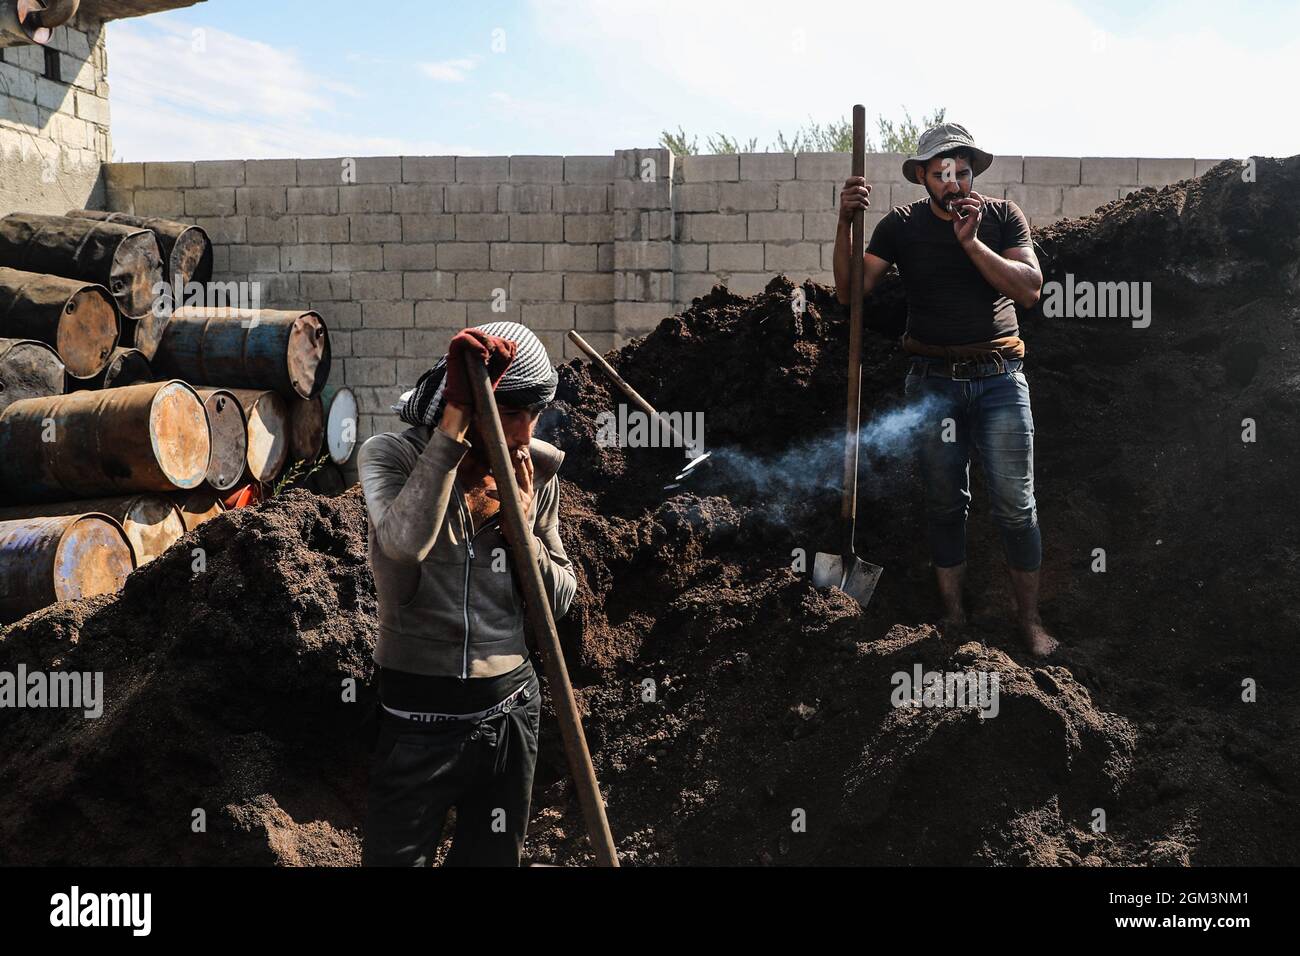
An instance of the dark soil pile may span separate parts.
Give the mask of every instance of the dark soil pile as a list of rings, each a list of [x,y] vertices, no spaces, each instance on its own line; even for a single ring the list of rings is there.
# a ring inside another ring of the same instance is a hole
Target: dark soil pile
[[[1195,181],[1140,193],[1038,235],[1047,280],[1151,281],[1152,320],[1022,317],[1036,424],[1036,489],[1044,535],[1043,616],[1065,649],[1046,665],[1024,655],[1008,622],[1010,594],[977,467],[969,538],[971,626],[959,635],[941,635],[901,394],[903,300],[895,279],[870,298],[864,371],[864,444],[857,552],[887,569],[869,609],[809,583],[813,553],[835,550],[847,317],[826,288],[782,279],[750,299],[717,290],[612,357],[620,373],[662,410],[703,413],[712,460],[679,487],[664,492],[685,459],[679,449],[601,447],[598,418],[621,398],[578,362],[562,368],[560,397],[539,431],[564,449],[563,536],[579,572],[579,597],[560,626],[613,828],[626,863],[795,863],[1196,864],[1297,862],[1297,657],[1295,473],[1300,405],[1296,295],[1300,290],[1300,159],[1258,161],[1253,183],[1226,163]],[[44,711],[0,712],[0,842],[7,862],[355,862],[364,797],[363,720],[369,700],[342,701],[344,678],[366,679],[375,603],[365,564],[364,511],[355,491],[335,500],[300,492],[211,521],[131,579],[122,597],[48,608],[3,632],[0,665],[105,670],[106,708],[98,722]],[[553,721],[545,722],[528,851],[533,860],[573,864],[591,860]],[[998,673],[998,713],[893,706],[895,674],[922,670]],[[208,833],[191,833],[193,808],[207,809]],[[193,546],[206,550],[208,571],[191,570]],[[1253,419],[1258,439],[1243,442],[1243,419]],[[1243,681],[1257,684],[1257,701],[1243,702]]]

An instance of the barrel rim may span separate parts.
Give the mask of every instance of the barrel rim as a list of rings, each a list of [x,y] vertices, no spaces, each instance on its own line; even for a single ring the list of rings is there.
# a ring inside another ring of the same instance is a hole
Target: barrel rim
[[[158,387],[150,400],[149,419],[152,421],[162,394],[172,385],[180,385],[194,397],[203,413],[203,420],[208,432],[208,453],[200,476],[195,480],[186,480],[190,483],[180,484],[168,474],[168,478],[177,488],[188,490],[197,486],[205,480],[211,456],[211,435],[205,406],[202,398],[193,386],[181,379],[173,378],[157,383]],[[161,471],[162,458],[157,432],[150,434],[151,449]]]

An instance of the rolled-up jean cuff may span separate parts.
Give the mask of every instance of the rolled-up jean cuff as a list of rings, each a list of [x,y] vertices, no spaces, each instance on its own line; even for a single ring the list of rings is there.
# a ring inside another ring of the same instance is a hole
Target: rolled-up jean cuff
[[[1015,570],[1029,572],[1038,570],[1041,564],[1042,554],[1041,531],[1036,523],[1026,528],[1007,528],[1003,527],[999,529],[1002,537],[1008,563]]]

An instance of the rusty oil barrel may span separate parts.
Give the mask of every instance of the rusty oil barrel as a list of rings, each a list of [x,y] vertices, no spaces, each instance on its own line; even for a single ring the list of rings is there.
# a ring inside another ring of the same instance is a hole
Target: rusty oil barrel
[[[249,434],[247,418],[238,397],[230,390],[199,387],[197,391],[204,402],[209,424],[212,445],[206,483],[218,491],[230,491],[239,481],[247,464]]]
[[[119,589],[134,567],[133,550],[122,527],[107,514],[84,514],[0,521],[0,617],[10,621],[54,603],[113,592]]]
[[[331,363],[328,334],[321,316],[315,312],[213,308],[207,309],[185,306],[175,310],[165,328],[154,362],[161,372],[196,384],[238,388],[275,389],[287,396],[295,394],[308,399],[319,394],[328,378]]]
[[[0,509],[0,520],[20,520],[38,517],[101,513],[112,517],[122,528],[132,548],[137,568],[161,554],[185,533],[186,529],[180,506],[168,496],[160,494],[137,494],[42,504],[22,505]]]
[[[290,419],[289,461],[294,462],[305,461],[310,465],[314,463],[320,455],[326,436],[326,422],[322,397],[318,396],[306,399],[296,396],[288,400]]]
[[[182,292],[185,284],[191,282],[206,284],[211,279],[213,267],[212,245],[205,230],[194,224],[154,217],[142,217],[125,213],[80,209],[74,209],[65,214],[69,217],[111,222],[130,227],[149,229],[154,234],[159,244],[164,266],[164,282],[178,286]]]
[[[154,381],[155,376],[151,366],[144,353],[134,347],[119,347],[115,348],[103,370],[95,377],[85,381],[70,379],[67,384],[67,391],[89,388],[94,389],[111,388]]]
[[[107,289],[98,284],[0,267],[0,335],[41,341],[56,349],[69,375],[76,379],[91,379],[103,370],[118,342],[120,323],[117,305]]]
[[[44,273],[101,284],[114,296],[122,317],[138,321],[151,316],[156,291],[163,278],[161,251],[152,231],[113,223],[29,213],[12,213],[0,219],[0,266],[36,273]],[[133,342],[148,354],[151,350]]]
[[[209,487],[203,486],[192,490],[174,492],[171,496],[178,506],[183,519],[186,532],[193,531],[200,524],[225,512],[226,508],[222,501],[221,493]]]
[[[12,403],[23,399],[62,395],[65,388],[65,372],[63,364],[56,351],[45,343],[31,340],[9,339],[0,338],[0,413]]]
[[[202,400],[188,384],[173,380],[18,401],[0,413],[0,489],[10,502],[55,501],[195,487],[205,479],[211,447],[207,419]]]
[[[345,386],[327,384],[322,391],[322,401],[325,410],[326,428],[326,448],[333,463],[341,466],[347,463],[355,449],[357,437],[358,411],[355,394]]]
[[[275,479],[287,462],[289,454],[290,428],[289,408],[285,399],[274,390],[233,388],[227,390],[234,395],[243,409],[247,424],[246,472],[241,479],[269,482]]]

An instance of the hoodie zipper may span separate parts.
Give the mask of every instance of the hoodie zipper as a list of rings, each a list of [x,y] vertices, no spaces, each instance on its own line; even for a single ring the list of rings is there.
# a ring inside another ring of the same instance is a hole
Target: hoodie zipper
[[[456,480],[457,501],[463,518],[467,551],[465,562],[463,600],[464,635],[462,657],[462,679],[468,679],[468,651],[470,640],[469,595],[470,571],[474,556],[473,539],[499,517],[496,513],[476,531],[473,530],[469,512],[464,500],[464,492]]]

